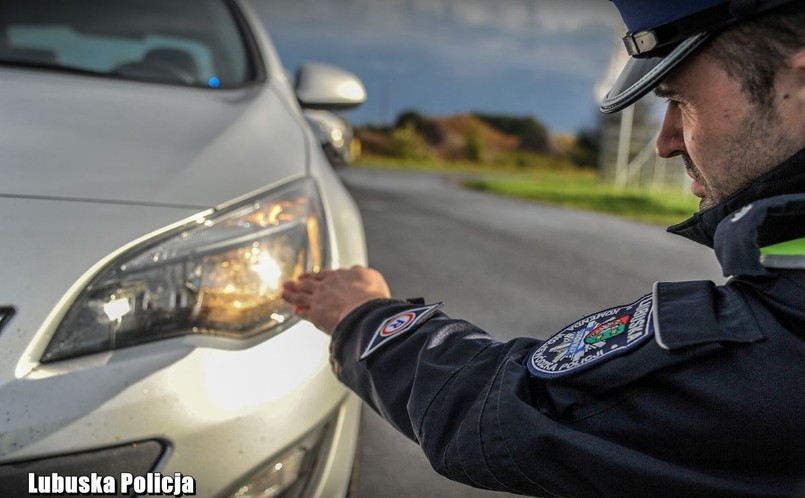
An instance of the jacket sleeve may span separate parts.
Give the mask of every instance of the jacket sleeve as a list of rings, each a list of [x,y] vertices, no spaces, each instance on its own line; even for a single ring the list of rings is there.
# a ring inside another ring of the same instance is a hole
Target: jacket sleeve
[[[629,350],[552,378],[540,378],[529,370],[536,352],[551,346],[561,332],[546,342],[526,337],[503,343],[469,323],[435,311],[396,336],[390,318],[402,316],[416,306],[404,301],[376,300],[357,308],[336,328],[331,345],[331,361],[337,376],[398,430],[421,446],[434,469],[447,477],[472,486],[535,496],[594,497],[598,496],[723,497],[790,496],[805,467],[805,436],[793,411],[805,410],[805,399],[781,399],[767,386],[790,384],[795,377],[778,366],[780,355],[804,350],[788,333],[767,326],[764,336],[752,313],[737,293],[705,282],[659,286],[654,295],[653,322],[661,329],[664,346],[647,339]],[[390,338],[375,348],[382,331]],[[604,324],[608,311],[594,315]],[[801,355],[799,363],[788,363],[802,372]]]
[[[331,345],[333,368],[340,380],[357,393],[367,404],[407,437],[421,446],[435,469],[447,477],[476,487],[534,494],[532,489],[517,489],[497,479],[490,471],[485,463],[484,449],[480,448],[476,437],[482,409],[490,393],[497,372],[513,358],[520,358],[540,342],[534,339],[522,339],[506,344],[494,340],[485,332],[463,320],[454,320],[439,311],[402,337],[381,347],[367,358],[361,359],[379,328],[387,318],[412,307],[412,303],[392,300],[376,300],[362,306],[347,317],[335,331]],[[541,490],[540,496],[554,496]],[[465,444],[470,454],[463,454]]]
[[[464,321],[450,319],[439,311],[423,321],[417,329],[408,331],[407,335],[380,347],[367,358],[361,359],[370,348],[373,336],[385,319],[413,307],[409,301],[377,300],[366,304],[353,312],[336,328],[331,345],[331,359],[333,368],[339,379],[357,393],[376,411],[413,442],[420,442],[422,435],[422,422],[430,404],[444,387],[448,387],[452,380],[469,364],[491,347],[500,347],[488,334]],[[459,411],[468,407],[458,406],[454,409]]]

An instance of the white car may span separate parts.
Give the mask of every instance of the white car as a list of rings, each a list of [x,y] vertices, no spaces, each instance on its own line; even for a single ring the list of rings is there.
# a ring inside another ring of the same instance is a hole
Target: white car
[[[336,497],[347,493],[357,442],[360,402],[335,380],[328,366],[328,337],[297,318],[279,296],[281,283],[304,271],[366,263],[364,233],[357,208],[328,164],[300,109],[307,107],[342,109],[362,103],[365,89],[353,74],[313,63],[292,87],[264,29],[248,6],[234,0],[3,0],[0,4],[0,362],[0,494],[7,498],[62,490],[69,494],[191,494],[202,497]]]

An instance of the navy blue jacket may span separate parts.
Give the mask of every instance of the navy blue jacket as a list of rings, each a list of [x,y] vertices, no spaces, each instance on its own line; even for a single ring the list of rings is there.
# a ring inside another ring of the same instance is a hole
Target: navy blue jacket
[[[573,323],[546,341],[524,338],[502,343],[466,321],[451,319],[434,306],[394,300],[375,300],[356,309],[336,328],[331,346],[333,368],[340,379],[407,437],[420,444],[434,468],[447,477],[477,487],[537,496],[592,497],[790,497],[805,477],[805,256],[784,243],[805,234],[805,169],[805,149],[731,198],[670,230],[714,247],[728,281],[725,286],[706,281],[661,283],[631,304],[604,310]]]

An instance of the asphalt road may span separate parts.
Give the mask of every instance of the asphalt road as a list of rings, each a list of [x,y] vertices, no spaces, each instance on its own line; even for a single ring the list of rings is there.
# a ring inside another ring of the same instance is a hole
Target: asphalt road
[[[501,340],[522,336],[547,338],[566,325],[596,311],[632,301],[650,292],[655,280],[723,279],[711,250],[665,232],[664,228],[629,222],[602,215],[560,209],[463,190],[455,186],[455,177],[433,174],[348,168],[339,173],[361,209],[367,234],[370,265],[384,273],[395,297],[423,297],[429,302],[443,301],[446,314],[469,320]],[[416,445],[399,435],[367,407],[363,415],[363,439],[357,493],[359,498],[516,496],[477,490],[450,481],[435,473]]]

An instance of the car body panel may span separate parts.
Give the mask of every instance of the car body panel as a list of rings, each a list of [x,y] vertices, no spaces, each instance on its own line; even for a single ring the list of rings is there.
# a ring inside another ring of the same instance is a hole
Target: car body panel
[[[265,185],[305,172],[306,157],[298,153],[306,147],[301,127],[290,127],[285,124],[295,119],[270,86],[258,85],[238,90],[210,90],[52,73],[9,69],[3,73],[4,100],[3,117],[0,121],[0,142],[5,164],[0,194],[47,196],[203,207],[213,207]],[[238,164],[237,175],[232,174],[232,164]],[[239,166],[252,162],[252,167]]]
[[[289,333],[279,335],[250,348],[229,350],[199,346],[203,342],[191,337],[174,339],[103,354],[89,360],[74,360],[36,369],[23,377],[0,387],[0,397],[26,400],[4,406],[5,417],[9,419],[0,442],[0,458],[20,460],[51,454],[56,447],[74,449],[78,440],[85,449],[141,440],[160,439],[175,445],[161,473],[180,472],[195,477],[203,488],[198,490],[200,496],[207,496],[223,482],[228,482],[238,462],[259,462],[265,459],[264,448],[285,448],[322,420],[321,406],[330,406],[336,411],[347,395],[329,371],[325,359],[327,338],[308,324],[302,322]],[[248,433],[258,444],[232,446],[232,432]],[[287,388],[300,385],[315,386],[315,399],[302,390]],[[54,396],[66,391],[73,395],[59,399],[58,410],[53,407]],[[160,424],[155,426],[151,413],[160,413]],[[288,412],[295,413],[294,425],[287,424]],[[93,387],[82,390],[73,389],[77,383]],[[270,430],[282,426],[282,431]]]

